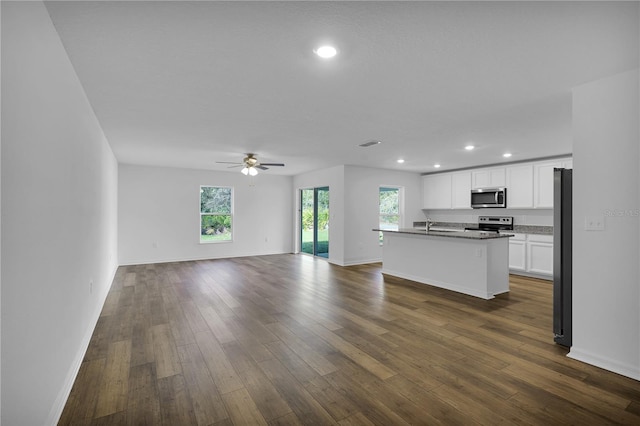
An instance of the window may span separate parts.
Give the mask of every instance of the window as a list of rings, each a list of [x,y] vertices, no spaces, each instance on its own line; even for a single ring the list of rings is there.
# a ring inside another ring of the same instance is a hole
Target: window
[[[401,227],[403,210],[402,207],[402,188],[394,187],[379,187],[379,229],[384,230],[397,230]],[[380,245],[383,241],[383,232],[380,232],[379,237]]]
[[[233,203],[233,190],[229,187],[200,186],[200,243],[232,241]]]

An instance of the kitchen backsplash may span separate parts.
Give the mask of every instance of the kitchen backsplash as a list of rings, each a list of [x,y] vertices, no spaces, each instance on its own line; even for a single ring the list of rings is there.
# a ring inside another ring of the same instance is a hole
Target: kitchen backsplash
[[[478,224],[478,216],[512,216],[514,219],[514,226],[545,226],[543,227],[553,226],[553,209],[478,209],[473,211],[465,210],[422,210],[426,218],[436,222],[459,223],[465,223]]]
[[[507,233],[513,232],[514,233],[548,235],[553,235],[553,226],[535,225],[514,225],[513,231],[503,231]],[[476,227],[477,223],[453,222],[442,222],[434,221],[431,226],[442,228],[447,228],[459,230],[463,230],[466,228]],[[413,228],[426,228],[426,222],[413,222]]]

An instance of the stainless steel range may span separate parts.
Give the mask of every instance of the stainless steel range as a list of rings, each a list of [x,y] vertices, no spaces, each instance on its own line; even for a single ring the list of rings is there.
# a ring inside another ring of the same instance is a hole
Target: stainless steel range
[[[514,229],[513,224],[513,217],[497,216],[479,216],[478,221],[478,226],[465,228],[465,230],[470,231],[484,231],[488,232],[511,231]]]

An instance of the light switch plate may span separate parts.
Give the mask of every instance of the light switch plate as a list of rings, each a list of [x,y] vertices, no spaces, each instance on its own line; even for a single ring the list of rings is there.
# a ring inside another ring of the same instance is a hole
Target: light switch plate
[[[602,231],[605,229],[604,224],[604,216],[586,216],[585,218],[584,229],[590,231]]]

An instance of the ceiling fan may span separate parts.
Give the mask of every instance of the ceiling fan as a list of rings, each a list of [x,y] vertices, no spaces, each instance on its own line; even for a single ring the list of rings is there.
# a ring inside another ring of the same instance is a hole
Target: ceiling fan
[[[254,176],[258,174],[257,169],[264,170],[268,170],[268,166],[286,166],[282,163],[260,163],[256,157],[256,154],[251,153],[247,153],[246,156],[241,163],[233,162],[216,162],[222,164],[233,164],[228,168],[239,167],[244,166],[241,171],[244,175],[249,175]]]

